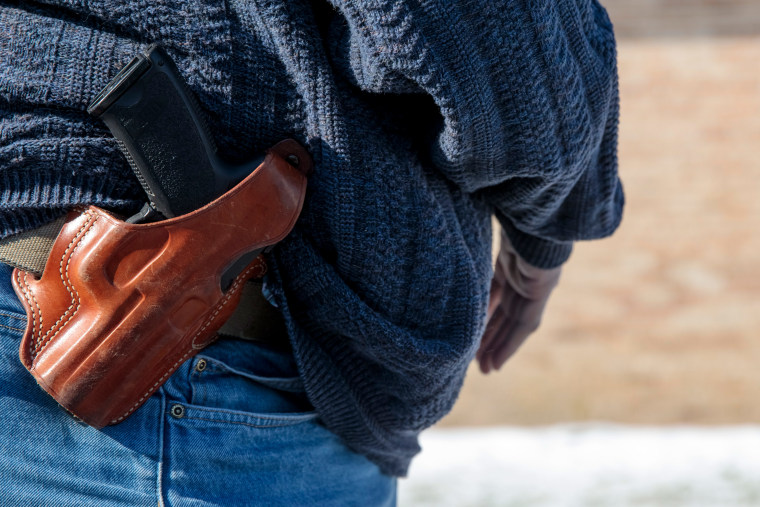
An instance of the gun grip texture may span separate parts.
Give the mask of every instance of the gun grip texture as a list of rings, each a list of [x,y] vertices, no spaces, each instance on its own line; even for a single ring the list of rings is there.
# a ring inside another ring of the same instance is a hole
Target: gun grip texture
[[[246,253],[272,245],[284,238],[294,226],[303,204],[307,177],[283,158],[293,154],[305,161],[309,154],[293,140],[287,140],[270,150],[262,164],[232,190],[200,209],[172,219],[148,224],[129,224],[94,206],[72,213],[55,242],[41,279],[18,269],[13,272],[13,285],[27,312],[27,326],[19,349],[20,359],[42,387],[71,413],[96,428],[122,421],[147,400],[180,365],[214,340],[218,330],[235,309],[244,280],[263,275],[266,267],[262,257],[255,258],[225,291],[219,282],[226,269]]]
[[[258,157],[236,166],[227,164],[217,156],[217,148],[207,126],[205,115],[171,58],[160,46],[153,45],[126,65],[100,93],[88,108],[89,113],[102,119],[113,135],[148,196],[151,206],[165,217],[172,217],[188,213],[220,196],[254,170],[263,160]]]

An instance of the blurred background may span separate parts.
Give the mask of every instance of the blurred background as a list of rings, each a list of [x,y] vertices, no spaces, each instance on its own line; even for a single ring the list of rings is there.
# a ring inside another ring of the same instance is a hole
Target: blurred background
[[[499,373],[483,376],[473,365],[457,406],[445,420],[422,437],[423,452],[400,487],[400,505],[542,506],[547,505],[760,505],[760,155],[760,0],[602,0],[615,26],[618,42],[621,98],[620,169],[627,200],[623,224],[611,239],[578,244],[550,301],[542,327]]]

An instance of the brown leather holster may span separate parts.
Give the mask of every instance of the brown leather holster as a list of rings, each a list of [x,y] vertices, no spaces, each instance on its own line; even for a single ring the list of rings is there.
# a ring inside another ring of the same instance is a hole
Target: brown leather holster
[[[267,267],[261,255],[252,261],[224,291],[220,283],[223,272],[244,254],[277,243],[290,232],[302,208],[311,161],[307,152],[296,142],[288,139],[271,148],[262,164],[239,184],[218,199],[191,213],[159,222],[144,224],[129,224],[94,206],[72,212],[55,242],[41,278],[15,268],[12,283],[27,312],[27,326],[20,347],[20,359],[44,390],[76,417],[97,428],[122,421],[145,402],[181,364],[216,339],[216,332],[236,308],[244,281],[263,275]],[[296,170],[287,159],[300,161]]]

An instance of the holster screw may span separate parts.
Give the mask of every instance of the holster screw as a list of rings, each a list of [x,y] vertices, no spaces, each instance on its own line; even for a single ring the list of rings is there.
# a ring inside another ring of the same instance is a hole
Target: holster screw
[[[287,155],[286,159],[289,163],[295,167],[298,167],[300,161],[297,155],[293,154],[288,154],[290,155]]]

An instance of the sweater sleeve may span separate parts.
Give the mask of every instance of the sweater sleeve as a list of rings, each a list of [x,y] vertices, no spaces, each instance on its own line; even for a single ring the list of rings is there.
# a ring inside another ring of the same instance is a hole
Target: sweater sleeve
[[[510,2],[483,0],[454,2],[369,0],[362,2],[334,2],[346,20],[345,40],[335,44],[334,58],[353,84],[368,92],[383,94],[423,94],[432,97],[441,119],[426,127],[430,134],[424,156],[449,179],[465,191],[483,196],[490,204],[518,252],[532,265],[552,269],[567,260],[575,240],[595,239],[611,234],[620,223],[624,198],[617,172],[617,128],[619,112],[615,42],[612,27],[606,12],[596,0],[521,0]]]

